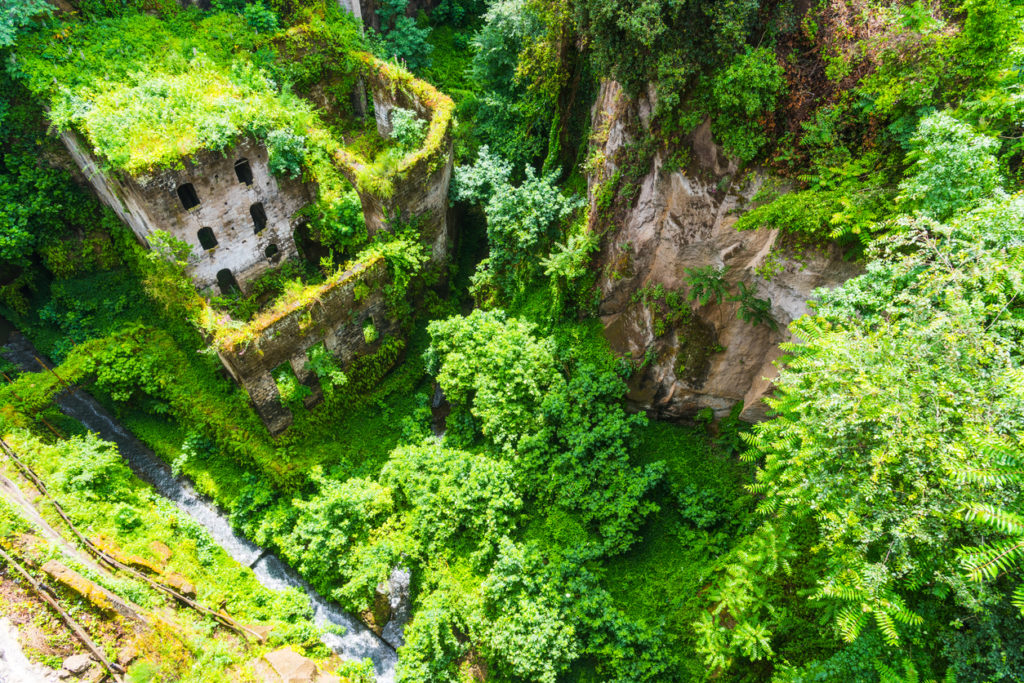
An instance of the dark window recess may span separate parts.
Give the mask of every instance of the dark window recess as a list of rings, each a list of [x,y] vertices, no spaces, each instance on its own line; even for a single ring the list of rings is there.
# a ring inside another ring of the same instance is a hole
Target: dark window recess
[[[226,296],[241,290],[230,269],[223,269],[217,272],[217,282],[222,294]]]
[[[211,249],[217,246],[218,242],[211,227],[203,227],[198,232],[198,239],[203,249],[206,250]]]
[[[262,203],[255,203],[250,208],[250,212],[253,222],[255,230],[257,234],[263,231],[267,224],[267,217]]]
[[[273,260],[279,255],[279,249],[276,244],[271,244],[266,247],[265,252],[266,258]]]
[[[247,159],[243,158],[235,162],[234,168],[238,181],[244,184],[249,185],[253,183],[253,175],[251,167]]]
[[[177,194],[183,206],[187,211],[199,205],[200,201],[194,187],[190,182],[177,187]]]

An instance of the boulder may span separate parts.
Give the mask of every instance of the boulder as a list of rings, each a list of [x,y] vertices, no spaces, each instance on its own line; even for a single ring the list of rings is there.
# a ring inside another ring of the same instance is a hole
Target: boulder
[[[89,669],[93,662],[88,654],[83,653],[67,657],[63,662],[62,668],[74,675],[79,676],[83,674]]]
[[[164,583],[183,595],[189,598],[196,598],[196,588],[187,578],[182,575],[175,572],[169,572],[160,577]]]
[[[148,545],[149,549],[158,559],[162,565],[166,566],[173,554],[172,550],[167,545],[160,541],[154,540]]]
[[[277,676],[282,683],[316,683],[318,671],[315,662],[301,655],[290,648],[285,647],[265,654],[263,658]]]

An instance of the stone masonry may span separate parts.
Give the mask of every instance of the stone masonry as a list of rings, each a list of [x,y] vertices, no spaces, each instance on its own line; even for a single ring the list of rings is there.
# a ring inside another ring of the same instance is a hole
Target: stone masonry
[[[101,198],[133,231],[143,244],[151,247],[151,237],[156,230],[163,230],[193,247],[188,270],[198,289],[216,292],[236,282],[244,292],[247,284],[281,261],[298,255],[292,232],[301,222],[296,213],[312,201],[312,189],[300,181],[279,178],[270,173],[265,146],[247,138],[224,154],[207,150],[185,160],[183,169],[165,171],[146,178],[102,171],[98,161],[76,133],[70,130],[62,134],[64,143]],[[198,205],[186,208],[189,199],[198,199]]]

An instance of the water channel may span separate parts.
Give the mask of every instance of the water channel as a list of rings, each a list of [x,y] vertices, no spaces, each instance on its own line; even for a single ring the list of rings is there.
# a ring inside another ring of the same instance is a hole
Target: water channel
[[[234,531],[226,514],[210,501],[199,495],[188,480],[173,475],[168,465],[118,422],[93,398],[79,388],[71,392],[64,391],[55,401],[63,413],[79,421],[86,428],[106,440],[116,443],[120,453],[137,476],[148,483],[206,529],[216,543],[238,562],[252,569],[259,582],[270,589],[296,588],[308,595],[313,606],[315,623],[321,626],[334,625],[344,628],[344,635],[324,634],[323,641],[335,652],[347,659],[358,660],[369,658],[373,661],[378,683],[394,682],[397,655],[392,645],[376,635],[360,621],[320,595],[275,555],[257,546]],[[42,370],[36,358],[41,356],[21,333],[0,330],[7,338],[0,355],[29,373]],[[400,633],[390,637],[391,642],[401,643]]]

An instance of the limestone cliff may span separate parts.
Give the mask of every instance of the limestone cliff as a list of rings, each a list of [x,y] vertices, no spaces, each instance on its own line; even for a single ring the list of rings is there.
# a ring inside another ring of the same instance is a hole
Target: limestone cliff
[[[638,152],[649,138],[654,93],[630,99],[615,82],[604,82],[592,113],[591,157],[587,167],[593,229],[605,231],[599,263],[600,313],[608,340],[617,353],[630,356],[640,368],[631,379],[629,399],[634,406],[666,419],[687,417],[708,406],[721,418],[740,399],[745,404],[741,417],[752,422],[765,416],[762,399],[770,389],[781,342],[792,339],[786,325],[808,311],[807,301],[814,288],[835,286],[858,273],[859,266],[844,259],[837,248],[792,248],[774,230],[736,231],[733,225],[766,180],[764,171],[740,168],[713,142],[707,122],[688,137],[684,168],[667,170],[664,151]],[[686,269],[708,265],[728,268],[725,279],[732,293],[741,281],[771,302],[771,313],[778,326],[748,324],[737,318],[738,303],[726,300],[701,307],[692,301],[693,316],[673,316],[649,298],[659,284],[665,292],[681,295],[688,290]]]

